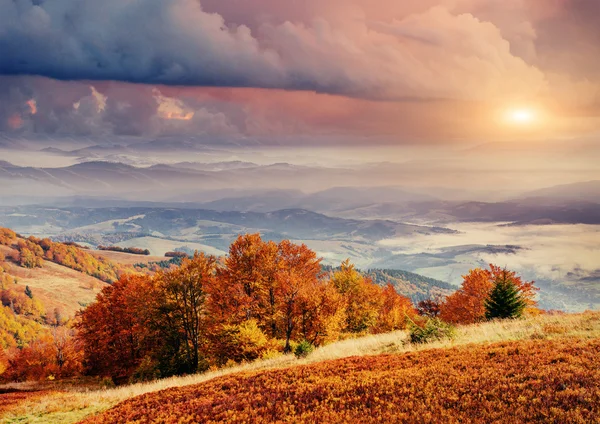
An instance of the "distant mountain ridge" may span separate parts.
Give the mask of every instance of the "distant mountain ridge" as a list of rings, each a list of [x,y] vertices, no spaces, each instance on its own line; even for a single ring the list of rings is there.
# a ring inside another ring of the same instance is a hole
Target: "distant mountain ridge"
[[[249,232],[262,230],[276,237],[290,237],[298,239],[311,238],[322,240],[353,238],[374,241],[408,234],[453,233],[455,231],[440,227],[421,226],[386,220],[356,220],[333,217],[302,209],[284,209],[266,213],[254,212],[218,211],[203,209],[186,209],[149,207],[89,209],[85,208],[72,208],[66,209],[42,207],[10,208],[13,213],[6,214],[0,219],[6,226],[37,225],[45,225],[50,221],[66,230],[95,225],[101,222],[115,221],[110,227],[114,231],[131,231],[150,234],[157,232],[167,235],[198,226],[216,234],[225,231]],[[117,222],[124,219],[128,221],[121,223]]]
[[[524,198],[534,198],[539,197],[543,198],[564,199],[570,199],[584,201],[600,201],[600,180],[596,180],[592,181],[582,182],[577,183],[560,185],[537,190],[529,192],[520,197]]]

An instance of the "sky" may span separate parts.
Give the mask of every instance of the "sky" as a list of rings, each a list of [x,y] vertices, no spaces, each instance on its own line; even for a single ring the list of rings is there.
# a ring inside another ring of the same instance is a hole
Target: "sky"
[[[326,145],[430,145],[506,141],[596,139],[600,130],[600,3],[595,0],[105,0],[0,0],[0,132],[19,135],[44,134],[72,136],[161,136],[194,135],[243,139],[259,138],[300,146],[308,140]]]

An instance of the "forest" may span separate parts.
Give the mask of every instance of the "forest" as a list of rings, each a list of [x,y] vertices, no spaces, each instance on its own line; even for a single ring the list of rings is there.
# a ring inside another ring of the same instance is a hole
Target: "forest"
[[[188,258],[178,257],[170,266],[126,267],[96,258],[84,249],[33,237],[25,239],[4,228],[0,233],[0,244],[14,249],[12,254],[0,261],[2,288],[0,377],[6,381],[56,379],[88,375],[106,378],[118,384],[200,372],[289,353],[304,356],[315,348],[338,340],[405,329],[410,330],[412,342],[419,343],[437,337],[452,337],[452,326],[540,313],[535,301],[536,288],[532,282],[525,282],[514,272],[492,265],[487,269],[475,269],[466,275],[459,290],[445,298],[430,298],[414,304],[408,297],[397,292],[391,284],[378,285],[367,275],[360,272],[347,259],[337,268],[323,268],[316,253],[304,245],[285,240],[278,242],[263,240],[258,233],[241,235],[231,245],[227,256],[218,258],[200,253]],[[112,283],[101,291],[94,302],[81,310],[75,317],[65,317],[58,311],[47,311],[28,287],[23,294],[12,289],[9,271],[12,266],[31,267],[44,266],[44,260],[53,261]]]

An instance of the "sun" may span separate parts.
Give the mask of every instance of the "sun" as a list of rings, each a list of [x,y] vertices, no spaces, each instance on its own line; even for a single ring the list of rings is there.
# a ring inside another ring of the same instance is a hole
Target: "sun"
[[[511,110],[510,116],[511,120],[516,123],[529,123],[533,121],[534,119],[534,112],[530,109],[516,109],[512,111]]]
[[[520,107],[516,108],[511,108],[506,110],[505,115],[505,122],[511,125],[516,126],[520,126],[525,127],[534,125],[540,118],[539,113],[535,109],[527,107]]]

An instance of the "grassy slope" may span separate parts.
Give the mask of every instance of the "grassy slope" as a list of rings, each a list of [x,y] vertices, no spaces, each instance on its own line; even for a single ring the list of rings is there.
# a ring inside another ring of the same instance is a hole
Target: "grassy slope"
[[[282,422],[369,423],[416,422],[452,422],[511,423],[538,422],[591,423],[600,420],[600,370],[595,361],[600,355],[600,339],[566,342],[555,340],[532,340],[433,350],[416,353],[347,358],[279,370],[230,375],[199,385],[175,388],[130,399],[101,415],[84,421],[89,424],[108,424],[117,422],[166,423],[252,422],[257,423]]]
[[[30,400],[24,400],[17,406],[0,416],[8,423],[72,423],[106,410],[133,397],[174,387],[184,387],[202,383],[221,377],[238,373],[286,368],[354,356],[375,355],[385,353],[403,353],[469,345],[487,345],[498,342],[529,340],[556,340],[558,344],[568,346],[580,340],[600,339],[600,312],[575,315],[543,316],[516,321],[488,323],[460,328],[454,341],[443,341],[417,346],[406,344],[406,332],[397,332],[338,342],[318,349],[306,359],[300,360],[288,355],[222,370],[192,376],[171,378],[149,383],[133,385],[105,390],[56,392]],[[473,346],[463,351],[469,352]]]
[[[51,313],[55,307],[60,307],[68,316],[72,316],[84,305],[92,302],[103,287],[107,286],[107,284],[93,277],[63,266],[45,260],[42,268],[29,269],[20,267],[14,264],[9,264],[8,274],[17,278],[18,284],[11,287],[23,292],[26,286],[30,287],[33,293],[43,304],[47,312]],[[6,246],[0,246],[0,250],[7,256],[12,249]]]
[[[43,268],[30,269],[21,267],[14,264],[6,263],[10,275],[17,278],[18,284],[10,287],[24,292],[26,286],[30,287],[35,295],[43,304],[47,312],[51,313],[56,307],[60,308],[69,316],[73,316],[81,307],[94,301],[98,293],[108,284],[89,275],[49,261],[44,261]],[[137,255],[118,252],[89,250],[87,252],[97,257],[106,259],[114,263],[124,265],[130,265],[168,259],[162,256],[155,256]],[[0,252],[7,256],[15,251],[11,247],[0,245]]]

